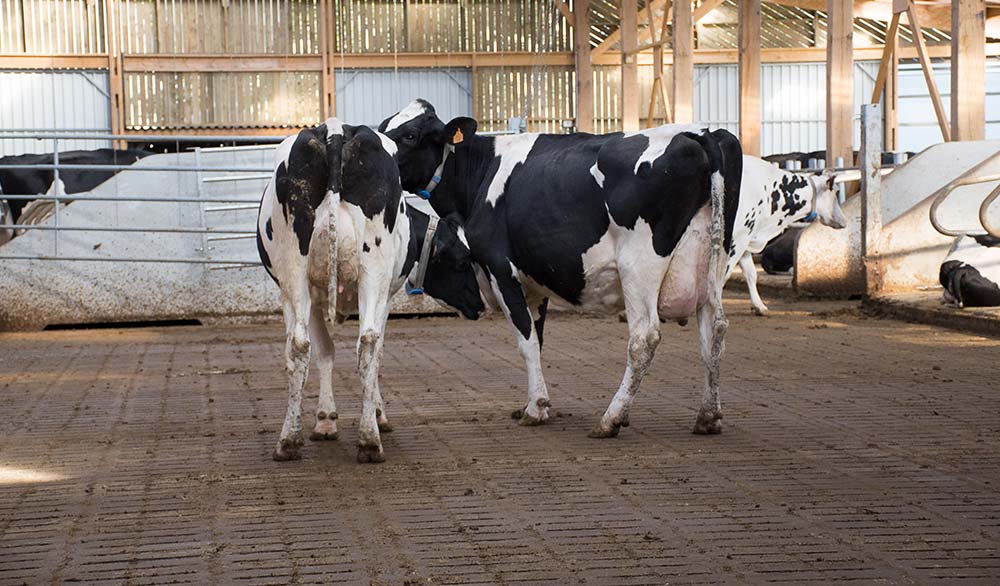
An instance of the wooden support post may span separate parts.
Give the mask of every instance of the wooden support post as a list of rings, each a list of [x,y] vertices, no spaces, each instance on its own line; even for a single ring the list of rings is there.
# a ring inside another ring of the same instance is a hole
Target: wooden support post
[[[834,167],[838,157],[842,158],[849,166],[853,159],[853,129],[852,125],[854,84],[853,77],[853,4],[852,0],[827,0],[828,17],[827,70],[827,117],[826,138],[827,166]]]
[[[866,277],[866,289],[869,297],[878,292],[879,285],[878,254],[877,242],[882,230],[881,178],[882,132],[882,119],[881,106],[877,104],[863,104],[861,110],[861,145],[859,166],[861,173],[861,183],[862,255],[864,262]]]
[[[739,66],[739,137],[745,155],[761,156],[761,104],[760,100],[761,78],[761,0],[738,0],[739,38],[738,60]]]
[[[673,5],[673,59],[672,70],[673,82],[672,86],[673,120],[677,123],[693,123],[693,74],[694,70],[693,57],[693,21],[691,0],[677,0]]]
[[[320,30],[320,47],[322,52],[321,97],[321,117],[326,118],[336,116],[335,79],[332,55],[333,51],[332,8],[329,0],[321,0],[320,9],[320,17],[321,21]]]
[[[933,74],[933,69],[929,59],[927,48],[921,31],[917,14],[911,2],[907,9],[907,13],[913,34],[918,56],[925,78],[944,142],[950,141],[950,130],[944,107]]]
[[[887,31],[885,44],[880,62],[880,67],[876,79],[871,100],[871,103],[879,103],[891,68],[892,63],[896,61],[896,45],[895,41],[897,37],[900,14],[896,12],[893,16]]]
[[[638,27],[636,5],[635,0],[619,0],[619,4],[621,16],[621,42],[622,46],[621,63],[622,130],[627,131],[634,131],[639,129],[639,88],[637,55],[628,53],[637,45]]]
[[[891,40],[893,51],[889,72],[885,82],[884,123],[885,133],[884,142],[886,151],[895,152],[899,149],[898,132],[898,66],[899,42],[898,35]]]
[[[576,125],[578,132],[594,132],[594,114],[593,77],[591,59],[589,11],[589,0],[576,0],[573,12],[575,23],[573,27],[577,98]]]
[[[671,8],[669,1],[664,7],[658,34],[654,25],[653,16],[651,10],[646,13],[649,32],[653,41],[653,81],[646,121],[646,127],[653,127],[657,103],[662,102],[664,110],[665,122],[670,123],[672,119],[672,112],[663,81],[664,60],[663,55],[663,40],[665,36],[669,13]]]
[[[125,110],[123,101],[124,87],[120,42],[120,32],[118,11],[119,5],[118,0],[105,0],[104,8],[105,12],[105,42],[108,59],[110,111],[110,125],[111,133],[117,135],[123,134],[125,126],[124,115]],[[124,148],[126,143],[120,140],[115,140],[112,144],[113,148]]]
[[[985,0],[952,0],[951,103],[951,140],[984,140],[985,134]]]

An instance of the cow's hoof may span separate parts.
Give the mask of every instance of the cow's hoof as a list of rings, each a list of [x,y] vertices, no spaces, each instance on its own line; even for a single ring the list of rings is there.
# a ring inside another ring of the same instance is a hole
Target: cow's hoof
[[[536,413],[531,413],[530,404],[524,408],[516,411],[512,413],[512,417],[519,420],[518,423],[522,426],[532,426],[541,425],[547,422],[549,418],[548,410],[551,405],[550,401],[545,398],[540,398],[535,401]]]
[[[377,445],[358,444],[357,461],[360,463],[381,463],[385,461],[384,453],[381,445]]]
[[[770,314],[768,308],[764,307],[763,309],[752,306],[751,310],[753,315],[759,316],[766,317]]]
[[[313,427],[313,432],[308,436],[312,441],[317,442],[327,440],[333,440],[337,439],[337,421],[334,419],[317,419],[315,427]]]
[[[602,419],[588,434],[588,437],[598,439],[612,438],[616,437],[619,433],[621,426],[620,424],[605,425]]]
[[[394,431],[394,427],[388,420],[384,420],[386,421],[378,422],[377,424],[379,431],[383,433],[389,433]]]
[[[296,433],[289,437],[280,440],[272,455],[273,461],[291,461],[301,459],[301,455],[300,448],[305,444],[300,433]]]
[[[722,413],[718,411],[709,411],[703,410],[699,412],[693,431],[694,434],[709,435],[720,434],[722,431]]]

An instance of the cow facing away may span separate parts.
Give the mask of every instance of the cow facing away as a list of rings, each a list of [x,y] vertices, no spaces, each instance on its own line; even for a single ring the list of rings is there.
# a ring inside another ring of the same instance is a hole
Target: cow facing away
[[[987,307],[1000,306],[1000,239],[986,235],[981,236],[962,236],[956,239],[940,268],[939,281],[944,288],[943,299],[946,303],[960,307]]]
[[[474,320],[484,308],[471,264],[471,257],[455,217],[436,222],[403,202],[393,142],[367,128],[344,125],[332,117],[324,124],[284,140],[277,150],[276,168],[261,200],[256,239],[262,263],[279,286],[286,331],[286,365],[288,376],[288,408],[274,457],[278,461],[298,459],[303,442],[301,404],[313,346],[317,351],[320,391],[312,440],[337,438],[337,413],[333,393],[334,347],[328,326],[355,312],[359,315],[358,365],[364,396],[359,428],[358,461],[379,463],[385,459],[379,432],[390,430],[378,378],[391,297],[410,274],[422,274],[425,292]]]
[[[844,228],[847,222],[834,189],[834,178],[830,173],[818,172],[807,174],[785,171],[760,158],[744,155],[739,206],[734,227],[733,248],[730,252],[726,275],[728,279],[738,264],[746,278],[752,305],[757,314],[766,315],[768,311],[757,290],[757,275],[752,255],[761,252],[770,241],[783,233],[794,223],[814,212],[821,223],[836,229]]]
[[[720,433],[719,364],[727,324],[722,310],[721,291],[739,191],[742,160],[738,141],[726,131],[709,132],[698,126],[673,125],[629,134],[592,135],[583,133],[568,135],[525,134],[493,137],[476,135],[477,121],[462,117],[443,124],[430,104],[419,99],[382,123],[380,129],[396,142],[403,188],[424,193],[438,214],[459,213],[485,290],[512,323],[528,373],[528,399],[524,408],[515,412],[523,425],[541,424],[549,418],[550,401],[539,358],[549,300],[581,311],[614,314],[625,308],[629,331],[626,372],[618,390],[591,436],[612,437],[628,424],[630,408],[660,340],[660,319],[682,320],[697,314],[706,381],[695,433]]]

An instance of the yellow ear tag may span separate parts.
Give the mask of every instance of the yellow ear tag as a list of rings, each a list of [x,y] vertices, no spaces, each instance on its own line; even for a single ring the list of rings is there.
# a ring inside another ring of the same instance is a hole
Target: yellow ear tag
[[[461,143],[464,139],[464,136],[460,129],[456,129],[455,133],[453,137],[452,144],[457,144]]]

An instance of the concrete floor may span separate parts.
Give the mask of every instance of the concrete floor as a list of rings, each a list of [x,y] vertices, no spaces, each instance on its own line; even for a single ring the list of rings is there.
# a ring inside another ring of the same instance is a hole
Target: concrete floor
[[[72,331],[0,334],[0,584],[515,584],[761,584],[765,583],[1000,584],[1000,340],[860,315],[854,304],[769,301],[775,316],[755,319],[740,294],[726,304],[732,322],[724,364],[724,434],[710,437],[691,435],[702,379],[694,328],[666,324],[657,359],[631,414],[631,424],[617,439],[589,440],[587,434],[623,374],[625,326],[616,320],[553,314],[547,327],[544,360],[556,417],[548,426],[521,429],[507,414],[524,402],[525,374],[508,325],[500,320],[419,319],[390,321],[382,384],[396,432],[384,436],[387,463],[375,466],[354,463],[359,393],[353,348],[356,322],[347,323],[336,336],[340,440],[306,444],[303,461],[278,464],[269,459],[286,404],[280,325]],[[311,378],[307,408],[315,405],[316,381]]]

